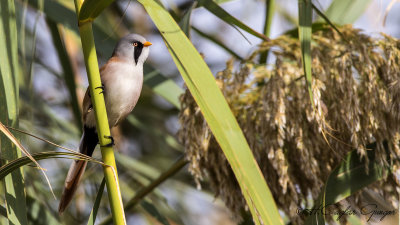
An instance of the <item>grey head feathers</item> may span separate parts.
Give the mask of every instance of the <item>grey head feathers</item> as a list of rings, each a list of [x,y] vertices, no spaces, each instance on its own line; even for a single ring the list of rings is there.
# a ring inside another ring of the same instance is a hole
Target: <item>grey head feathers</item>
[[[140,35],[136,34],[129,34],[120,39],[120,40],[117,44],[114,50],[113,55],[118,57],[122,59],[132,61],[137,67],[138,65],[142,66],[144,62],[147,58],[149,53],[149,48],[144,44],[147,43],[145,38]]]

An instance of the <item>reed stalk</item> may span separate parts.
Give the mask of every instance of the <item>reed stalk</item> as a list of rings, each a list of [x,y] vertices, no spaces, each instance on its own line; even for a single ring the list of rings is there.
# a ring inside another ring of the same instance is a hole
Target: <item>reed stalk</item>
[[[265,21],[263,31],[264,35],[269,38],[270,36],[272,21],[274,15],[275,9],[275,0],[266,0],[266,10]],[[260,64],[263,64],[267,62],[268,55],[268,51],[264,51],[266,52],[261,53],[259,61]]]
[[[96,119],[96,123],[100,146],[106,146],[111,141],[104,136],[110,136],[110,132],[103,93],[101,95],[101,89],[96,89],[94,88],[102,86],[100,76],[92,28],[92,20],[78,23],[82,46],[89,84],[89,88]],[[107,166],[103,166],[108,195],[114,223],[116,225],[126,224],[119,184],[119,183],[114,154],[112,147],[101,147],[101,152],[103,161]],[[78,19],[80,10],[82,4],[82,0],[75,0],[75,6]]]

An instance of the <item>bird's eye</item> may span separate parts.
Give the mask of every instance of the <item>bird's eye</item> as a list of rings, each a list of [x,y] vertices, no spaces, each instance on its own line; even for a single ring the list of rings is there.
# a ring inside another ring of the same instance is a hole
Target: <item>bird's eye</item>
[[[138,45],[138,44],[139,43],[135,42],[131,44],[135,47],[139,46]]]

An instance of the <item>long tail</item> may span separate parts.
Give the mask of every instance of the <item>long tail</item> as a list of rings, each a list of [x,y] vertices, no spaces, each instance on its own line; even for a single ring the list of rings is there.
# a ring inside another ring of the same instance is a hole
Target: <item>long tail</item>
[[[69,170],[67,177],[65,181],[64,188],[61,199],[59,204],[59,208],[58,210],[60,214],[64,211],[71,201],[76,191],[83,174],[87,165],[87,161],[78,160],[74,160]],[[80,153],[82,153],[86,155],[91,156],[98,142],[98,138],[95,127],[89,128],[84,125],[84,129],[79,148]]]

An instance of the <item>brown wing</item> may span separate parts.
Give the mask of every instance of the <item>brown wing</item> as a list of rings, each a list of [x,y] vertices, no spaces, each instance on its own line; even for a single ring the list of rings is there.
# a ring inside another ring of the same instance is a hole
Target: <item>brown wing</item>
[[[85,93],[85,94],[82,105],[82,112],[83,110],[82,117],[83,123],[85,123],[87,115],[93,110],[93,106],[91,100],[90,92],[88,87]],[[107,65],[106,63],[105,65],[100,68],[100,76],[101,76]]]

